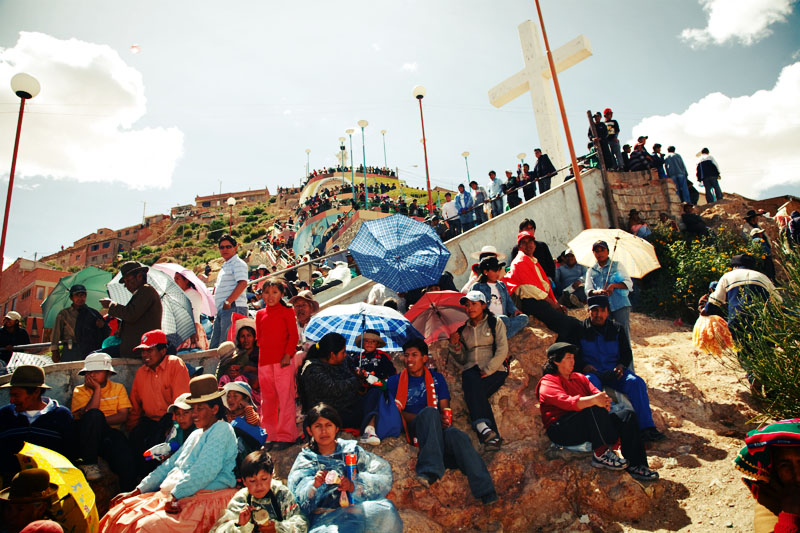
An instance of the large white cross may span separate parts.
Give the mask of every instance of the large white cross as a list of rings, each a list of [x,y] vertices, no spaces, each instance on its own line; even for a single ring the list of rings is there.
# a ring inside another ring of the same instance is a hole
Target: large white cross
[[[563,167],[566,160],[562,140],[562,126],[558,110],[554,102],[549,63],[540,43],[539,28],[529,19],[518,26],[525,65],[523,69],[490,90],[488,94],[490,103],[499,108],[526,92],[530,92],[538,133],[540,146],[549,156],[556,168]],[[557,73],[561,72],[592,55],[590,43],[583,34],[552,52],[554,63]]]

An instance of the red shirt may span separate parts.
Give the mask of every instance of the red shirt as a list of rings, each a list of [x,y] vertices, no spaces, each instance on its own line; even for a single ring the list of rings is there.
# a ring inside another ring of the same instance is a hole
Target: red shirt
[[[296,317],[293,309],[280,303],[260,310],[256,313],[256,337],[259,350],[259,366],[279,363],[285,354],[294,355],[296,351],[299,338]]]
[[[548,294],[547,298],[555,302],[555,297],[549,280],[544,270],[537,260],[526,255],[522,252],[518,252],[511,264],[510,270],[502,279],[511,294],[514,294],[520,285],[533,285],[537,287]]]
[[[569,412],[578,411],[577,402],[581,397],[596,394],[600,392],[588,379],[585,375],[573,371],[568,380],[559,375],[547,374],[542,377],[537,386],[537,390],[540,403],[540,408],[544,429],[546,429],[553,423]]]
[[[131,410],[126,424],[129,431],[136,426],[141,416],[145,416],[157,422],[167,412],[167,408],[172,404],[177,396],[190,391],[188,371],[183,360],[176,356],[167,355],[154,370],[144,365],[139,368],[134,379],[130,395]]]

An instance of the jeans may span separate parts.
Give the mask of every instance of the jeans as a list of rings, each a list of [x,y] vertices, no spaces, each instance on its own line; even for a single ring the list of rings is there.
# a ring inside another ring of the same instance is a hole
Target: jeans
[[[612,138],[608,140],[609,147],[615,160],[609,162],[608,165],[611,168],[615,168],[621,172],[624,168],[621,154],[620,143],[618,138]]]
[[[465,402],[469,412],[473,428],[477,428],[478,423],[484,422],[496,432],[498,431],[489,399],[504,383],[508,375],[507,371],[497,371],[490,375],[481,378],[481,369],[476,365],[462,372],[462,388]]]
[[[675,184],[680,201],[687,203],[691,203],[691,199],[689,194],[688,185],[688,181],[687,176],[683,175],[678,175],[676,176],[672,176],[672,179]]]
[[[703,184],[705,188],[705,198],[708,203],[712,203],[723,199],[723,194],[718,182],[718,177],[709,177],[703,176]]]
[[[475,220],[474,226],[478,226],[487,220],[487,216],[483,209],[483,206],[481,205],[473,211],[474,216]]]
[[[136,471],[133,459],[133,453],[126,437],[121,431],[112,428],[108,425],[104,414],[99,409],[89,409],[76,423],[76,435],[79,439],[76,447],[77,455],[82,458],[86,464],[96,464],[99,456],[104,458],[109,464],[112,471],[119,477],[120,489],[127,492],[136,487]]]
[[[529,323],[529,318],[526,314],[522,314],[511,317],[504,315],[497,315],[503,322],[506,328],[506,335],[508,340],[524,328]]]
[[[624,329],[628,338],[629,344],[631,343],[630,330],[630,316],[631,306],[625,306],[611,312],[611,318],[616,322],[621,325]],[[634,369],[633,359],[628,367],[633,373]]]
[[[491,207],[492,217],[495,217],[503,213],[503,198],[502,197],[491,200]]]
[[[578,445],[588,441],[592,441],[592,447],[595,451],[605,445],[611,446],[620,438],[622,454],[629,462],[633,466],[647,465],[645,449],[640,437],[636,421],[636,415],[628,410],[613,414],[598,406],[593,406],[577,412],[568,414],[563,416],[548,427],[546,432],[551,441],[559,445],[568,446]]]
[[[216,349],[221,343],[225,341],[230,327],[232,323],[232,313],[238,313],[247,316],[247,307],[231,307],[230,309],[224,310],[219,310],[213,324],[212,336],[210,340],[209,349]]]
[[[539,194],[541,194],[549,190],[551,186],[551,184],[552,176],[550,177],[546,177],[540,178],[538,182]]]
[[[622,378],[618,379],[606,377],[602,378],[595,374],[587,374],[587,377],[592,384],[602,391],[603,386],[608,386],[626,395],[630,401],[637,415],[639,428],[644,429],[654,427],[646,384],[643,379],[637,376],[627,369],[624,369]]]
[[[444,475],[446,468],[458,468],[466,476],[473,496],[480,498],[495,492],[495,487],[484,461],[474,448],[468,436],[460,430],[452,427],[443,429],[439,410],[433,407],[425,407],[416,417],[412,423],[414,431],[419,443],[419,450],[416,468],[416,473],[431,475],[440,478]]]

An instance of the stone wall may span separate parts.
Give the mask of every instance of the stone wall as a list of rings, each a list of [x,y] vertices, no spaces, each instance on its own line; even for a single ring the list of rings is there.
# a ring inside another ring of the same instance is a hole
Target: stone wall
[[[671,216],[677,222],[680,218],[681,212],[681,204],[674,184],[671,179],[659,179],[656,171],[652,169],[648,171],[626,172],[607,172],[607,178],[611,199],[612,218],[616,227],[628,230],[628,212],[634,208],[641,212],[641,218],[651,226],[655,225],[658,221],[659,214],[663,212]]]

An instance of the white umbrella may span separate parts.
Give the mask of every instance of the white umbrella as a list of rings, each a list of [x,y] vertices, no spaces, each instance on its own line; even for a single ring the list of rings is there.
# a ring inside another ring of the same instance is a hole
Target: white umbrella
[[[201,312],[210,317],[216,316],[217,311],[214,299],[204,282],[200,280],[193,271],[178,264],[174,263],[156,263],[151,268],[165,272],[174,277],[174,273],[180,273],[194,285],[195,289],[201,296],[202,305]]]
[[[619,229],[589,229],[583,231],[568,243],[569,248],[574,252],[577,262],[588,267],[593,266],[596,262],[592,249],[593,244],[599,240],[605,241],[609,248],[609,257],[621,264],[632,278],[642,278],[648,273],[661,267],[657,258],[653,245],[644,239]]]

